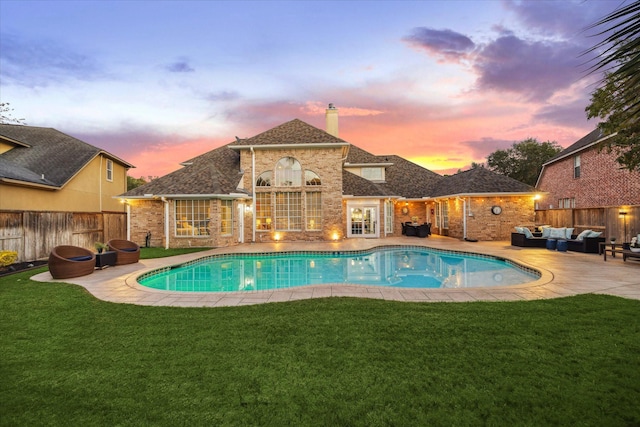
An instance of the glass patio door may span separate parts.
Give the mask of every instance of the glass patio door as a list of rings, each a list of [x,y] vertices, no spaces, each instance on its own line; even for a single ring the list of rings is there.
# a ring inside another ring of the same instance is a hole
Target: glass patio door
[[[377,207],[355,207],[350,210],[349,236],[354,237],[378,237],[378,222]]]

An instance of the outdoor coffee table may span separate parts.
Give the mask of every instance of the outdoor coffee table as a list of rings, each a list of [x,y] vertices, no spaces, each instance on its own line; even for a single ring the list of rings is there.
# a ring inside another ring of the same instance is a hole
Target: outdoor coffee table
[[[97,253],[95,258],[96,260],[96,268],[103,269],[109,266],[115,266],[117,259],[117,255],[115,251],[106,251],[101,253]]]

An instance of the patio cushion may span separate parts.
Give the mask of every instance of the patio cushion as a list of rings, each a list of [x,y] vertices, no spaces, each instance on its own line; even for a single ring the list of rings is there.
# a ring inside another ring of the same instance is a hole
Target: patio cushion
[[[579,233],[575,240],[582,241],[585,237],[589,237],[589,236],[592,231],[587,229],[587,230],[582,231],[580,234]]]
[[[92,257],[90,256],[74,256],[76,257],[72,257],[66,258],[73,261],[87,261],[92,259]]]
[[[566,238],[566,228],[562,227],[563,228],[551,228],[550,231],[549,238],[559,239],[563,239]]]

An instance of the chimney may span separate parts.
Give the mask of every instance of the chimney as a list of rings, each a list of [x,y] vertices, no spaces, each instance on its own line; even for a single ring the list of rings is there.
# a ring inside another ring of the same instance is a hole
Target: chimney
[[[333,103],[330,103],[327,108],[325,118],[326,116],[326,132],[338,138],[338,110]]]

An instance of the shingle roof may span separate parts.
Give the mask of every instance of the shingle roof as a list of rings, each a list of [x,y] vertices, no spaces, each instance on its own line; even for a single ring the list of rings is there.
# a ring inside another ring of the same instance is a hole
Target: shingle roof
[[[203,195],[239,193],[238,186],[242,177],[240,170],[240,155],[237,151],[230,149],[229,144],[207,152],[189,161],[189,164],[180,169],[127,192],[122,195],[131,197],[152,194],[157,196],[168,195]]]
[[[298,119],[294,119],[250,138],[244,139],[240,139],[236,142],[231,146],[247,146],[292,144],[347,144],[345,141]]]
[[[0,139],[19,142],[16,147],[0,155],[0,178],[7,178],[27,182],[61,187],[83,168],[90,161],[102,151],[111,158],[128,167],[133,166],[111,155],[96,147],[51,128],[36,127],[19,125],[0,124]]]
[[[374,155],[352,144],[347,157],[347,163],[360,165],[371,164],[390,164],[386,166],[385,177],[385,182],[376,183],[376,187],[381,191],[377,194],[382,197],[389,196],[402,197],[412,199],[425,197],[429,195],[433,186],[444,177],[405,159],[396,155]],[[368,187],[362,183],[362,189],[354,184],[350,189],[351,192],[343,191],[344,194],[351,194],[357,196],[374,196],[371,192],[373,188]],[[365,179],[366,182],[371,182]]]
[[[385,186],[390,192],[408,199],[423,198],[431,195],[435,186],[436,186],[445,178],[438,174],[396,155],[390,155],[386,156],[378,156],[388,160],[394,164],[386,168],[386,181]]]
[[[586,147],[596,142],[604,137],[604,135],[601,130],[597,128],[562,151],[547,161],[545,165],[552,163],[573,153],[577,152]]]
[[[448,177],[444,177],[396,155],[378,156],[351,144],[346,161],[351,164],[386,164],[385,182],[373,182],[342,169],[343,185],[342,194],[346,196],[365,197],[398,197],[414,199],[447,195],[479,193],[534,192],[533,187],[483,168],[474,169]],[[195,195],[218,195],[245,192],[237,189],[242,177],[240,170],[240,154],[235,147],[247,145],[318,143],[347,143],[297,119],[250,138],[234,142],[213,150],[186,162],[183,168],[123,194],[124,198],[152,194],[156,196]]]
[[[344,195],[360,197],[390,197],[395,195],[390,193],[380,184],[378,184],[347,171],[343,169],[342,173],[343,177],[343,187],[342,194]]]
[[[497,173],[483,167],[479,167],[445,177],[434,186],[431,197],[437,197],[464,194],[495,193],[530,193],[535,192],[535,188],[509,177]]]

